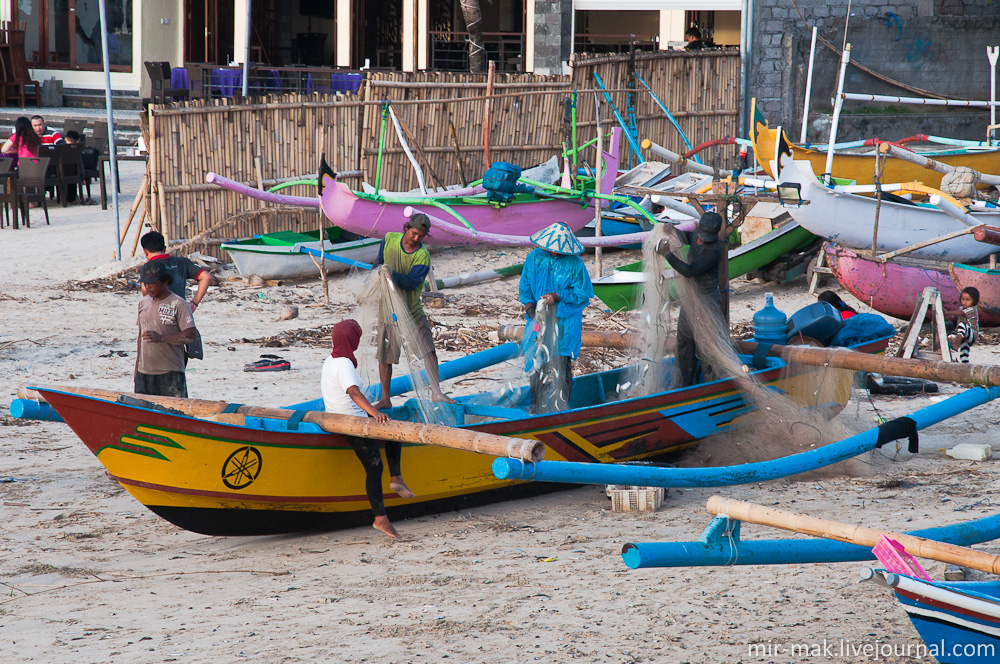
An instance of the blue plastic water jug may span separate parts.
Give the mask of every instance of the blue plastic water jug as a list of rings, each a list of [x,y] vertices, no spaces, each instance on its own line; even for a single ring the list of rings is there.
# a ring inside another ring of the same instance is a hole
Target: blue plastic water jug
[[[757,342],[777,344],[785,344],[787,336],[787,315],[773,306],[773,293],[768,292],[765,296],[766,300],[765,307],[753,315],[754,337]]]

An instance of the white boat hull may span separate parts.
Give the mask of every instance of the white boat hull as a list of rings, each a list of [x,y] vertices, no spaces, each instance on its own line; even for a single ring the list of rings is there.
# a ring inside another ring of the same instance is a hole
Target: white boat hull
[[[814,234],[851,249],[871,250],[874,230],[876,202],[874,198],[839,192],[824,186],[817,179],[809,162],[796,160],[785,166],[781,172],[780,183],[800,183],[802,198],[810,203],[801,206],[785,205],[786,209],[799,224]],[[936,208],[921,207],[882,200],[879,212],[876,249],[880,252],[895,251],[914,244],[968,228],[966,224]],[[1000,250],[997,246],[976,241],[971,233],[913,250],[908,255],[913,258],[950,262],[975,263]],[[1000,210],[969,213],[978,223],[993,226],[1000,224]]]
[[[222,248],[228,252],[241,275],[245,276],[256,275],[268,280],[314,278],[319,277],[319,271],[310,254],[300,252],[299,248],[304,247],[319,250],[319,242],[313,242],[284,246],[223,244]],[[371,264],[377,259],[381,239],[364,238],[355,241],[335,244],[326,241],[325,249],[328,254],[360,262]],[[352,265],[327,259],[324,263],[327,274],[347,271]]]

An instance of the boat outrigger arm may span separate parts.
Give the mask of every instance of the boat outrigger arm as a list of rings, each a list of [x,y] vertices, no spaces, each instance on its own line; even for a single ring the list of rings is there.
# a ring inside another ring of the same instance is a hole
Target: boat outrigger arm
[[[661,223],[661,221],[652,215],[637,203],[628,197],[611,194],[606,194],[594,191],[582,191],[568,188],[524,178],[520,178],[519,181],[532,186],[565,195],[567,198],[579,196],[595,198],[619,203],[628,206],[635,210],[653,224]]]
[[[819,538],[808,538],[741,541],[740,536],[741,521],[716,515],[697,542],[676,542],[626,543],[622,549],[622,561],[631,569],[674,567],[791,564],[824,563],[875,560],[871,547]],[[974,520],[938,527],[909,531],[903,534],[961,546],[967,546],[1000,538],[1000,514]]]
[[[804,452],[773,460],[729,466],[688,468],[597,464],[589,463],[546,461],[527,463],[511,459],[496,459],[491,468],[498,479],[542,481],[577,484],[608,484],[657,487],[715,487],[754,483],[787,477],[825,467],[875,449],[889,442],[909,436],[911,447],[916,445],[917,431],[1000,397],[1000,387],[975,387],[919,410],[906,417],[901,417],[840,441]]]
[[[291,196],[260,190],[232,180],[213,172],[208,172],[205,176],[206,183],[214,184],[254,199],[270,203],[287,205],[296,207],[319,208],[320,204],[318,197]]]

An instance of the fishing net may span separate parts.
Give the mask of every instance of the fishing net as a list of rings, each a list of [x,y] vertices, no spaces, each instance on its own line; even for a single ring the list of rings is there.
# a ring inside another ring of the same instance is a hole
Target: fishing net
[[[380,269],[372,272],[359,293],[356,318],[364,331],[372,349],[370,361],[366,353],[366,359],[377,368],[378,364],[374,350],[382,341],[381,336],[394,334],[398,341],[400,360],[412,382],[414,399],[407,402],[416,411],[410,413],[411,418],[427,423],[454,427],[457,423],[456,411],[450,405],[434,400],[435,391],[427,370],[431,357],[426,345],[431,341],[422,339],[421,329],[411,314],[408,304],[391,277],[391,270]],[[366,374],[372,373],[366,367]]]
[[[661,241],[667,242],[673,254],[684,260],[682,245],[669,239],[669,230],[661,224],[652,232],[644,247],[646,264],[652,266],[645,288],[641,336],[643,345],[639,350],[629,396],[645,395],[677,385],[678,373],[668,361],[657,367],[656,358],[671,355],[677,336],[677,323],[671,315],[674,308],[691,322],[703,382],[729,378],[741,392],[749,412],[740,415],[726,432],[703,440],[686,458],[686,462],[695,465],[730,465],[769,460],[819,447],[857,432],[861,427],[829,419],[849,398],[854,372],[840,369],[786,365],[777,378],[765,384],[751,370],[733,348],[729,328],[714,294],[702,293],[694,279],[663,277],[664,259],[652,251]],[[864,473],[865,463],[846,463],[826,472]]]

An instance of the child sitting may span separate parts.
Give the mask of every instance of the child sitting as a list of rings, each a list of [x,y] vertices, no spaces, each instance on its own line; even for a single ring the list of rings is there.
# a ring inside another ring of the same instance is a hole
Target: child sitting
[[[953,347],[958,344],[959,358],[960,363],[969,363],[970,347],[979,339],[979,319],[977,307],[980,298],[979,291],[973,287],[967,287],[961,291],[960,302],[962,309],[962,315],[958,319],[954,333],[948,337]]]

